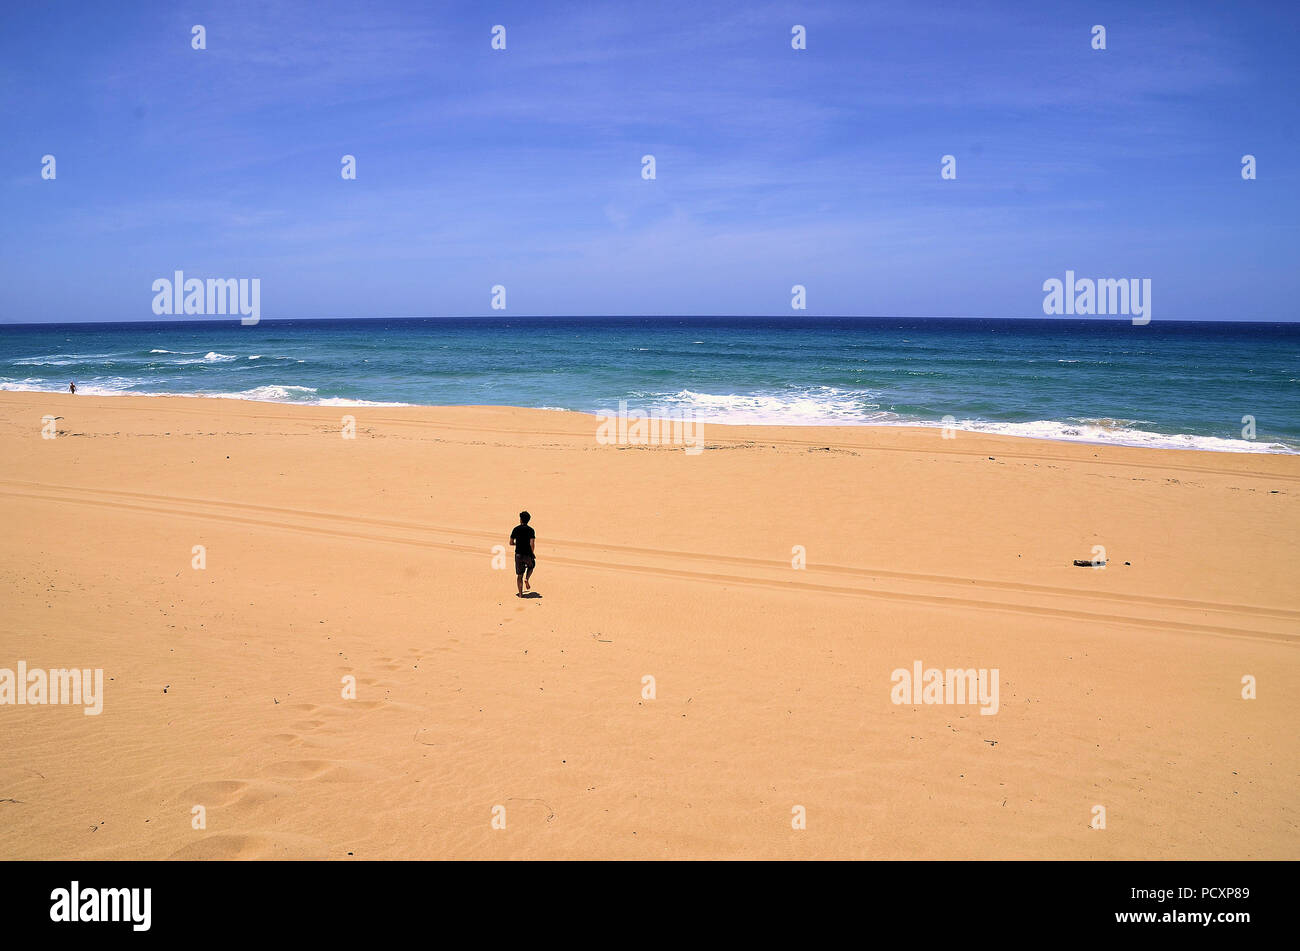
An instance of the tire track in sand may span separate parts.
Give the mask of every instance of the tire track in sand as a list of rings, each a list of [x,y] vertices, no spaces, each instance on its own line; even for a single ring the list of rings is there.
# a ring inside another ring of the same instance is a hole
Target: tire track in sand
[[[972,608],[1078,621],[1118,624],[1195,633],[1252,637],[1294,642],[1300,627],[1300,612],[1287,609],[1106,592],[1092,592],[1042,585],[831,565],[813,565],[806,572],[839,575],[860,582],[857,586],[730,574],[716,567],[787,573],[792,570],[782,561],[553,539],[549,544],[577,554],[548,556],[549,564],[629,572],[709,583],[843,595],[937,607]],[[318,536],[345,538],[483,555],[484,545],[461,543],[436,536],[456,536],[499,541],[497,533],[376,518],[208,499],[1,480],[0,497],[58,504],[77,504],[170,517],[180,516]],[[988,598],[934,593],[927,588],[959,586],[965,594],[1013,592],[1039,599],[1070,598],[1100,607],[1108,601],[1135,610],[1243,616],[1264,624],[1264,629],[1195,620],[1125,615],[1031,603],[1014,603]],[[716,570],[697,570],[658,564],[635,564],[583,557],[597,552],[625,554],[644,558],[707,563]],[[881,578],[922,590],[892,590],[878,586]]]

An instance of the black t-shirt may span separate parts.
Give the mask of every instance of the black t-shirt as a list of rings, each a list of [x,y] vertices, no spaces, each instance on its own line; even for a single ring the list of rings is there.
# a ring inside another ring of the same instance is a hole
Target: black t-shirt
[[[535,530],[527,524],[520,524],[512,530],[510,538],[514,542],[517,556],[533,557],[530,541],[535,538]]]

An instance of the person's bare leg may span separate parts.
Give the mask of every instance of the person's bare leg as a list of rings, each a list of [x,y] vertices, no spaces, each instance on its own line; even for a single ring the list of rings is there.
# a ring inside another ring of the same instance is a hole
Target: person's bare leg
[[[532,565],[527,570],[523,580],[524,588],[531,590],[530,579],[531,579],[531,575],[534,569]]]
[[[524,575],[521,573],[517,575],[517,596],[522,597],[524,585]]]

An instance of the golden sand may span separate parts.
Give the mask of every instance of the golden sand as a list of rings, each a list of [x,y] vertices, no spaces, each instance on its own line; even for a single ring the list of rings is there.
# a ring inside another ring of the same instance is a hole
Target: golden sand
[[[566,858],[1299,858],[1300,457],[1107,447],[915,429],[705,426],[704,451],[598,444],[593,416],[507,408],[304,407],[223,400],[0,393],[1,668],[102,668],[103,713],[88,717],[77,705],[0,705],[0,858]],[[923,667],[998,671],[997,713],[973,704],[893,703],[893,671]],[[537,599],[516,599],[512,559],[499,553],[524,507],[538,533]],[[1074,567],[1104,547],[1105,569]],[[58,416],[56,438],[42,439],[43,416]],[[356,417],[355,439],[341,438],[345,414]],[[1257,698],[1243,698],[1243,678],[1255,678]]]

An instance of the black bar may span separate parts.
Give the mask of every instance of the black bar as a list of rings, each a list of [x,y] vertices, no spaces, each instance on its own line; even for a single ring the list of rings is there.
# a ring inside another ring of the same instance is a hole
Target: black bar
[[[855,941],[905,931],[922,943],[941,937],[990,945],[1016,939],[1133,935],[1181,942],[1202,937],[1220,942],[1278,932],[1289,924],[1294,864],[1282,862],[548,862],[0,862],[0,908],[6,936],[74,937],[92,942],[197,936],[208,940],[292,935],[296,940],[382,939],[387,935],[414,933],[438,942],[495,938],[517,931],[539,942],[591,937],[617,942],[677,944],[701,933],[750,936],[769,944],[783,934],[804,940],[848,929]],[[119,922],[53,921],[54,893],[76,881],[83,901],[88,889],[149,888],[149,930],[136,931],[127,905]],[[1187,920],[1205,914],[1246,916],[1246,920]],[[1117,915],[1154,913],[1154,921],[1118,921]]]

